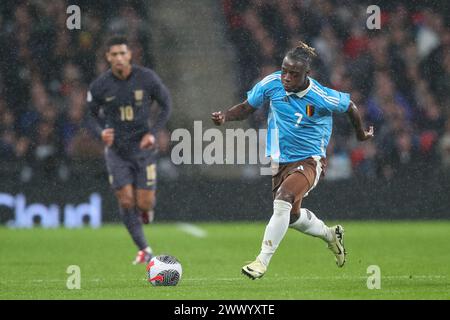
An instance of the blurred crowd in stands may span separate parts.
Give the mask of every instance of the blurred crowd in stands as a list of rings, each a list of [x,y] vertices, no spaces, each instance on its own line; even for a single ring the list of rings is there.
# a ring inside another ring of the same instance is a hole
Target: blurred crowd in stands
[[[352,128],[344,115],[335,116],[334,135],[328,149],[329,159],[328,178],[335,179],[359,176],[392,178],[396,175],[421,170],[426,173],[437,168],[450,168],[450,34],[447,2],[436,2],[446,7],[414,7],[407,2],[385,1],[386,5],[381,7],[381,30],[369,30],[366,26],[367,6],[356,1],[306,0],[222,0],[222,7],[228,29],[228,37],[236,52],[237,75],[241,99],[256,81],[279,68],[284,54],[301,40],[316,48],[318,54],[311,76],[328,86],[349,93],[364,115],[366,122],[375,126],[376,137],[373,141],[361,144],[354,139]],[[0,161],[23,162],[22,180],[26,181],[36,165],[64,177],[64,166],[74,159],[101,158],[102,144],[83,129],[87,85],[108,67],[104,57],[104,42],[110,34],[119,33],[128,35],[133,52],[134,62],[152,67],[150,32],[146,15],[145,1],[78,1],[83,8],[81,30],[69,31],[66,26],[68,0],[32,0],[24,1],[2,0],[0,9]],[[264,127],[266,112],[254,114],[250,124],[256,127]],[[170,137],[166,131],[160,137],[163,152],[169,154]]]
[[[21,161],[24,165],[22,180],[28,180],[34,168],[41,168],[64,177],[65,165],[75,158],[101,157],[102,147],[99,141],[94,139],[84,125],[87,88],[90,82],[99,74],[108,68],[104,55],[104,43],[109,35],[117,33],[126,34],[129,38],[133,52],[134,61],[140,64],[151,65],[150,35],[146,27],[144,15],[147,11],[139,1],[130,2],[116,1],[77,1],[83,9],[81,16],[82,20],[82,30],[69,30],[66,26],[66,20],[69,16],[66,10],[70,3],[64,0],[47,0],[21,1],[2,0],[0,7],[0,118],[0,160]]]
[[[367,9],[370,2],[317,0],[312,1],[278,0],[222,0],[223,8],[228,26],[228,37],[235,47],[238,63],[238,77],[242,98],[254,83],[270,73],[279,70],[284,54],[301,40],[315,48],[318,54],[311,75],[322,83],[332,88],[349,93],[364,115],[366,123],[375,125],[375,139],[365,143],[356,143],[351,127],[345,116],[335,115],[334,135],[328,148],[329,166],[327,175],[329,179],[347,178],[353,175],[389,178],[419,170],[425,175],[439,167],[450,172],[450,46],[449,7],[447,2],[437,2],[435,7],[417,6],[418,2],[384,1],[381,7],[381,30],[369,30],[365,24],[369,16]],[[265,124],[266,110],[255,114],[251,122],[253,126],[259,127]]]

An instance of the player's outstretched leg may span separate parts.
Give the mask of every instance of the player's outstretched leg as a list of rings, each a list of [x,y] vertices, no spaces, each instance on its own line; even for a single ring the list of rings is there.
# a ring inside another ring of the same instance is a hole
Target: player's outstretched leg
[[[123,221],[128,231],[139,250],[133,264],[142,264],[146,263],[150,261],[152,257],[152,250],[148,245],[144,235],[143,226],[138,214],[137,210],[134,208],[126,208],[120,207],[120,211],[122,216]]]
[[[270,260],[284,236],[289,226],[289,215],[292,207],[291,203],[281,200],[274,200],[274,212],[267,226],[266,227],[264,237],[261,248],[261,252],[254,262],[244,266],[242,269],[242,273],[253,279],[261,278],[265,273]]]
[[[143,224],[148,224],[153,222],[154,218],[154,208],[156,200],[155,190],[136,189],[136,197],[137,207]]]
[[[295,173],[288,176],[283,182],[275,195],[274,206],[273,208],[274,212],[265,230],[260,253],[254,262],[244,266],[242,269],[242,273],[253,279],[261,278],[265,273],[272,257],[286,233],[289,226],[290,215],[293,204],[299,201],[307,191],[309,187],[308,181],[304,175],[299,173]]]
[[[297,215],[291,215],[291,221],[297,219],[288,226],[291,228],[297,230],[305,234],[320,238],[328,244],[328,248],[332,251],[335,256],[337,266],[341,267],[345,264],[346,258],[346,253],[344,245],[344,228],[340,225],[338,225],[331,227],[326,226],[324,222],[315,216],[317,215],[305,208],[300,208],[299,216]]]
[[[150,261],[152,257],[152,251],[148,244],[144,234],[143,225],[138,212],[134,198],[134,194],[133,189],[131,185],[127,185],[118,191],[117,190],[116,195],[119,201],[119,210],[123,221],[134,243],[135,243],[139,250],[133,264],[142,264],[146,263]]]

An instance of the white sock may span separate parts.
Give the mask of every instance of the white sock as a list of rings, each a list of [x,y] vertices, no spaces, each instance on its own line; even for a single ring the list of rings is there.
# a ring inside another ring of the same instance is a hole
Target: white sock
[[[333,236],[331,228],[327,227],[324,222],[316,217],[314,213],[304,208],[300,208],[300,216],[298,220],[293,223],[289,225],[289,227],[297,230],[303,233],[316,237],[320,238],[327,242],[333,241]]]
[[[270,261],[270,260],[287,231],[289,224],[290,217],[290,213],[292,206],[290,203],[282,200],[274,200],[274,212],[267,226],[266,227],[260,253],[258,259],[267,267]]]
[[[150,246],[148,246],[143,250],[146,252],[150,254],[154,253],[153,252]]]

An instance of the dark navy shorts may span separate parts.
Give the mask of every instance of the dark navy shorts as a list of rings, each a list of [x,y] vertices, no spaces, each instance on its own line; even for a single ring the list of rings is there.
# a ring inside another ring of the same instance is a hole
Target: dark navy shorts
[[[151,150],[140,150],[124,157],[115,150],[107,147],[105,150],[105,156],[106,164],[109,176],[109,182],[114,190],[118,190],[130,183],[135,189],[156,190],[156,152]]]

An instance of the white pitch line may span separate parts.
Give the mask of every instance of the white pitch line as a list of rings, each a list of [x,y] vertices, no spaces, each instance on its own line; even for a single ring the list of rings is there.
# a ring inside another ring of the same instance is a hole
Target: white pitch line
[[[188,223],[178,223],[177,226],[180,230],[188,234],[198,238],[203,238],[207,237],[207,232],[203,229],[195,225]]]

